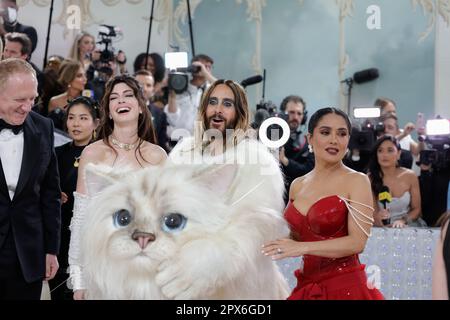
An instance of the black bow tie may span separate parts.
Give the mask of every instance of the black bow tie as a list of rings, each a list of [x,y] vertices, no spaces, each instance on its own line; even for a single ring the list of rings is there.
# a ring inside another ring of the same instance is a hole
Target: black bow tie
[[[8,123],[7,123],[2,119],[0,119],[0,133],[2,129],[8,129],[12,130],[15,135],[16,135],[23,129],[23,125],[12,125]]]

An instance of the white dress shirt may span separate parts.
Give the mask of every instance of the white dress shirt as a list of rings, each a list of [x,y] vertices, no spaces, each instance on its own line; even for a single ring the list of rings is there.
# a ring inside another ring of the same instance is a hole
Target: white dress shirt
[[[197,118],[198,109],[203,94],[206,89],[211,84],[206,83],[205,87],[197,87],[189,83],[186,91],[180,94],[176,94],[176,100],[177,112],[173,113],[169,112],[167,104],[164,110],[167,115],[168,123],[168,133],[169,139],[173,131],[177,129],[184,129],[188,131],[192,137],[194,130],[194,125]]]
[[[13,199],[17,185],[22,164],[23,153],[24,145],[24,136],[23,131],[16,135],[9,129],[2,129],[0,132],[0,158],[2,163],[3,171],[5,177],[8,190],[11,200]]]

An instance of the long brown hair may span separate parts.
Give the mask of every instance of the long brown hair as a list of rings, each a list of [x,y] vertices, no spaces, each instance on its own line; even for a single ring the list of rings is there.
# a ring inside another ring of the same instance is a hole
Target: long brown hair
[[[206,91],[203,96],[199,108],[197,120],[199,124],[196,131],[196,142],[203,142],[204,134],[207,128],[208,120],[206,114],[207,108],[209,104],[209,99],[212,93],[217,86],[222,84],[230,88],[234,96],[234,102],[236,113],[236,117],[233,129],[235,130],[231,140],[232,144],[237,145],[242,139],[246,137],[250,128],[250,123],[249,108],[246,93],[242,86],[231,80],[218,79]],[[242,137],[242,132],[246,134]]]
[[[84,67],[81,62],[75,60],[69,59],[65,59],[62,63],[60,67],[58,77],[58,81],[66,92],[68,89],[69,84],[76,78],[79,70],[82,69],[84,70]]]
[[[115,86],[120,83],[124,83],[131,88],[138,102],[138,104],[141,109],[142,113],[139,114],[138,123],[138,132],[137,132],[139,140],[138,145],[135,152],[138,163],[137,151],[141,157],[145,161],[141,153],[140,148],[144,140],[156,145],[157,141],[152,121],[152,116],[145,102],[142,90],[138,82],[132,77],[128,75],[119,75],[109,80],[105,88],[105,92],[101,104],[101,122],[99,130],[99,138],[117,154],[116,150],[111,145],[109,141],[109,137],[112,133],[114,128],[114,121],[110,117],[109,102],[110,96]]]

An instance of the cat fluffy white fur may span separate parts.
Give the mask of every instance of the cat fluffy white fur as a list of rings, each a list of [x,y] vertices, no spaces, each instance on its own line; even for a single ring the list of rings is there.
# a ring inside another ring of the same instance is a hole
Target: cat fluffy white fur
[[[237,147],[238,153],[240,147],[257,154],[263,158],[266,174],[261,171],[261,164],[231,164],[219,165],[201,164],[195,165],[183,163],[182,159],[186,160],[186,154],[180,156],[180,152],[192,142],[186,140],[171,153],[171,159],[162,167],[149,168],[114,177],[95,166],[88,166],[86,176],[89,194],[93,195],[83,229],[82,252],[88,299],[285,299],[288,295],[288,286],[276,263],[261,253],[261,245],[270,240],[288,236],[288,227],[282,216],[284,184],[277,162],[269,152],[255,141]],[[181,213],[186,219],[185,228],[169,231],[163,228],[164,220],[171,213]],[[113,223],[113,214],[121,209],[129,210],[132,218],[130,224],[124,227],[119,227]],[[130,235],[137,230],[153,234],[155,238],[143,250]]]

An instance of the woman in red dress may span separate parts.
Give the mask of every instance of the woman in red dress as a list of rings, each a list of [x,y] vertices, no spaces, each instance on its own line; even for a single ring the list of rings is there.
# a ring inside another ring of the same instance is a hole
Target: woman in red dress
[[[331,108],[319,109],[312,117],[308,126],[308,141],[315,156],[315,168],[308,174],[295,180],[291,185],[289,194],[290,200],[285,212],[285,217],[291,228],[291,239],[279,239],[263,245],[263,253],[275,260],[303,256],[304,265],[302,270],[296,270],[297,285],[288,299],[332,299],[336,300],[351,299],[383,299],[382,294],[367,281],[365,266],[360,263],[358,256],[364,249],[373,224],[373,215],[371,186],[368,177],[345,166],[342,161],[347,151],[351,129],[351,123],[347,115],[339,109]]]

